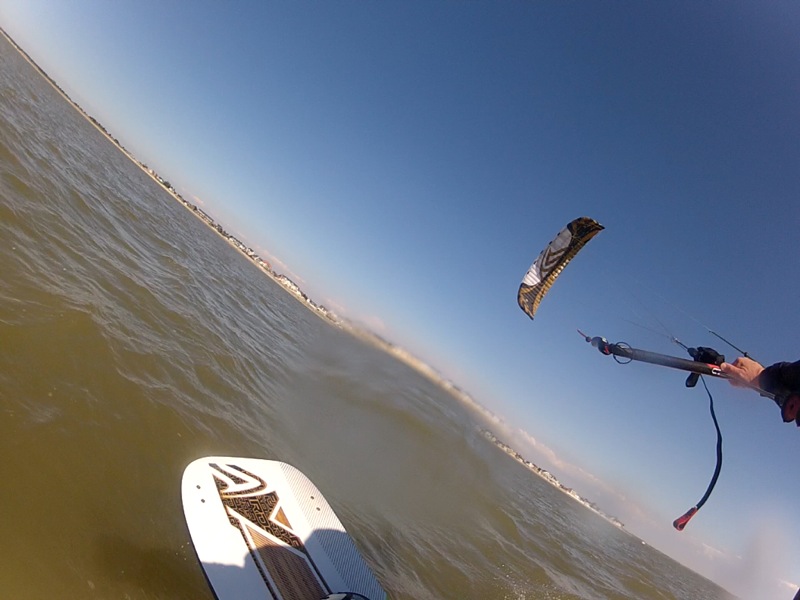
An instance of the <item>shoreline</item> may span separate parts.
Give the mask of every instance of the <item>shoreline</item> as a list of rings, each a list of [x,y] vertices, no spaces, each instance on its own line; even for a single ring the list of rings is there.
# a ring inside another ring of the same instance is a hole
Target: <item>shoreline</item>
[[[330,325],[348,333],[365,343],[388,354],[430,381],[478,415],[487,425],[499,418],[469,394],[424,361],[416,357],[412,353],[348,319],[340,317],[312,300],[288,276],[275,272],[269,263],[227,231],[202,209],[184,199],[171,184],[148,165],[140,161],[129,151],[98,121],[90,115],[62,89],[8,34],[1,26],[0,33],[28,64],[32,66],[51,86],[64,99],[91,125],[159,186],[258,268],[262,273],[270,278],[309,310]],[[624,530],[624,525],[615,518],[610,517],[572,490],[563,487],[553,475],[542,470],[496,438],[488,429],[484,428],[480,432],[487,440],[555,487],[614,525]]]
[[[204,218],[205,213],[198,214],[199,209],[185,200],[173,187],[165,185],[166,181],[156,171],[140,161],[129,151],[98,121],[88,113],[63,90],[9,35],[1,26],[0,31],[3,36],[12,46],[51,86],[66,101],[91,125],[149,177],[175,199],[179,201],[197,217],[224,239],[230,242],[217,228],[215,222],[208,216]],[[274,273],[267,273],[271,277],[275,280]]]
[[[506,454],[554,487],[596,514],[611,524],[627,533],[624,524],[618,519],[602,511],[596,504],[581,496],[573,489],[565,486],[551,473],[532,462],[526,459],[519,453],[499,439],[493,432],[488,429],[483,429],[481,432],[485,438]]]
[[[90,115],[76,102],[9,36],[1,26],[0,31],[4,37],[31,66],[90,124],[150,178],[192,213],[197,218],[257,266],[262,272],[284,288],[292,296],[312,312],[330,324],[387,353],[446,390],[460,400],[479,408],[482,412],[486,410],[465,392],[441,375],[432,367],[414,356],[406,350],[384,339],[373,332],[359,326],[350,320],[340,317],[312,300],[286,275],[275,272],[268,263],[234,236],[228,233],[213,218],[200,208],[184,199],[181,194],[153,169],[148,165],[140,161],[129,151],[98,121]]]

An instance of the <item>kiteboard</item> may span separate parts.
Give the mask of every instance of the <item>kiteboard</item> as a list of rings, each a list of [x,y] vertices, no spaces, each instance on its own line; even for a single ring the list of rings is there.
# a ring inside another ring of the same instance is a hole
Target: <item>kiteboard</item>
[[[194,461],[186,467],[182,480],[182,499],[185,517],[193,545],[211,588],[218,600],[292,600],[353,599],[386,600],[386,594],[323,495],[303,473],[286,463],[268,460],[228,457],[206,457]]]

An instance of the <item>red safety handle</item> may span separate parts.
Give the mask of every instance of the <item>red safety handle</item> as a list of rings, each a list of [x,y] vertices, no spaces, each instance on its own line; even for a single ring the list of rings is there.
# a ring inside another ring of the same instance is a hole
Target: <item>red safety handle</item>
[[[675,529],[682,532],[692,517],[697,513],[699,509],[695,506],[688,510],[685,514],[673,521],[673,525]]]

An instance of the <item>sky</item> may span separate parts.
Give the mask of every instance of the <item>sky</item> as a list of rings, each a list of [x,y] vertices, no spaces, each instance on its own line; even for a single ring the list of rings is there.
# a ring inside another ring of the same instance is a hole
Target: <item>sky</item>
[[[63,89],[137,156],[302,287],[314,301],[363,324],[428,361],[495,415],[497,432],[529,458],[624,522],[630,532],[745,598],[791,597],[800,581],[800,529],[796,508],[800,479],[794,473],[800,429],[783,423],[774,403],[719,380],[709,382],[724,439],[725,463],[714,495],[682,534],[670,523],[700,499],[714,469],[716,437],[703,388],[685,389],[683,373],[642,363],[620,366],[583,342],[575,328],[640,348],[682,356],[671,335],[690,346],[712,346],[733,360],[739,353],[709,333],[715,331],[765,364],[798,358],[796,303],[800,290],[800,5],[790,1],[670,2],[484,1],[182,2],[174,0],[0,0],[0,24]],[[606,227],[565,270],[531,322],[517,307],[516,290],[531,261],[567,222],[579,216],[592,216]]]

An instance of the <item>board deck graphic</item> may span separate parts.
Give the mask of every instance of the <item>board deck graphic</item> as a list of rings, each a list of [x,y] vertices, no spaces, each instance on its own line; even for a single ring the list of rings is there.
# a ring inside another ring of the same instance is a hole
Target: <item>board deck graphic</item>
[[[297,469],[285,463],[266,460],[229,457],[207,457],[196,460],[185,468],[182,483],[182,499],[186,520],[195,550],[217,599],[320,600],[334,593],[355,592],[371,600],[385,600],[386,595],[332,509],[314,484]]]

